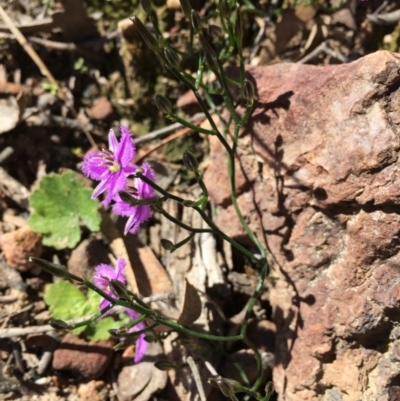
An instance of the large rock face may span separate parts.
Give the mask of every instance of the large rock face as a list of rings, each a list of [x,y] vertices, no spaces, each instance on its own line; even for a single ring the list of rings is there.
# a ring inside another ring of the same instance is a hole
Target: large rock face
[[[262,237],[265,233],[268,246],[274,258],[269,288],[274,320],[277,326],[274,382],[280,401],[400,401],[400,160],[400,55],[379,51],[350,64],[320,67],[290,64],[248,68],[257,88],[256,106],[247,130],[241,138],[239,157],[251,185],[246,185],[239,177],[240,193],[239,202],[251,226]],[[228,187],[212,185],[220,174],[223,149],[212,141],[210,167],[205,175],[211,194],[221,204],[226,203]],[[228,206],[218,217],[218,222],[232,236],[246,239],[232,208]]]

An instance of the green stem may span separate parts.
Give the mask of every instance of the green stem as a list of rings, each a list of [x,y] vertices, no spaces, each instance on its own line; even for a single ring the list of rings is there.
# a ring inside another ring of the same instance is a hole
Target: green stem
[[[163,215],[172,222],[184,229],[190,232],[197,233],[209,233],[213,231],[210,229],[201,229],[203,228],[196,229],[189,226],[185,224],[171,215],[163,209],[161,208],[156,210]]]
[[[241,340],[244,338],[240,335],[232,336],[223,336],[213,335],[205,333],[201,333],[181,325],[167,318],[159,316],[154,320],[159,324],[165,325],[179,332],[184,333],[188,335],[192,335],[196,337],[212,341],[220,341],[224,342]]]
[[[191,123],[183,119],[178,116],[174,115],[172,115],[171,118],[182,125],[192,129],[192,130],[196,131],[200,133],[211,135],[215,135],[215,131],[202,128],[197,125]]]
[[[256,359],[257,371],[258,372],[256,380],[251,388],[251,391],[257,391],[262,381],[262,361],[260,353],[255,345],[246,337],[244,337],[243,340],[246,345],[253,350],[255,359]]]
[[[109,305],[101,310],[90,318],[86,320],[69,326],[69,329],[73,330],[80,327],[85,326],[94,322],[100,318],[106,313],[110,310],[112,309],[113,305],[109,304],[111,305]]]
[[[203,53],[200,49],[199,58],[199,64],[197,72],[197,78],[196,76],[195,87],[197,91],[202,82],[202,78],[204,70],[204,62],[205,58]]]
[[[263,284],[268,273],[268,267],[269,267],[267,262],[264,258],[261,262],[262,262],[262,266],[260,270],[260,274],[256,287],[252,296],[249,301],[247,309],[241,329],[240,334],[245,337],[247,329],[249,319],[256,301],[260,295],[263,288]]]
[[[194,235],[194,233],[191,233],[190,235],[181,241],[175,244],[174,247],[175,250],[189,242],[193,237]]]
[[[202,209],[204,210],[207,204],[209,195],[207,188],[200,174],[201,173],[196,173],[196,179],[203,193],[204,202],[202,204]]]
[[[231,245],[240,251],[245,255],[251,260],[256,263],[258,260],[253,254],[237,242],[220,230],[207,215],[203,210],[197,207],[193,207],[201,216],[204,220],[215,233],[223,239],[230,243]]]
[[[216,135],[228,153],[231,153],[231,148],[228,143],[224,137],[220,132],[217,127],[205,104],[198,91],[192,83],[186,77],[175,70],[172,70],[176,76],[180,79],[191,89],[195,96],[199,104],[207,119],[211,125]]]
[[[201,208],[195,206],[194,209],[201,215],[204,220],[213,231],[219,236],[223,239],[227,241],[233,246],[247,256],[251,260],[256,263],[259,261],[253,254],[237,242],[228,236],[219,229]],[[169,196],[168,192],[160,187],[155,183],[146,177],[140,172],[135,173],[135,177],[139,178],[145,182],[157,191],[161,193],[162,195]],[[174,197],[178,198],[180,203],[183,203],[183,199],[178,197]],[[170,199],[174,199],[172,195]]]

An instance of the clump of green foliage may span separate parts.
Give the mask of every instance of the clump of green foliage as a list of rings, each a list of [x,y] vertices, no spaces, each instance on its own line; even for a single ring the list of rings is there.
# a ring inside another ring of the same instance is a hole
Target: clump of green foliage
[[[61,174],[50,174],[42,179],[39,186],[30,196],[30,203],[33,210],[31,215],[28,220],[28,224],[37,232],[43,234],[43,244],[58,249],[72,248],[77,245],[81,237],[80,224],[84,224],[92,231],[99,231],[101,218],[98,212],[98,202],[93,202],[90,198],[91,190],[84,187],[77,175],[69,171]]]

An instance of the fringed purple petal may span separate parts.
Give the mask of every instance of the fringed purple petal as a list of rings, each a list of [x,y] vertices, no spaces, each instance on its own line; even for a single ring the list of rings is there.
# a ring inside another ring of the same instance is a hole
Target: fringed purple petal
[[[106,294],[115,299],[117,298],[115,294],[109,289],[109,281],[112,279],[117,280],[125,284],[126,280],[124,274],[124,269],[127,262],[120,256],[117,261],[117,266],[115,270],[111,265],[104,264],[100,264],[95,268],[93,280],[95,285],[104,291]],[[100,311],[111,303],[104,298],[100,303],[99,307]]]
[[[121,198],[118,195],[114,200],[115,200],[115,202],[112,207],[113,212],[117,215],[120,216],[126,217],[135,214],[136,208],[139,206],[132,206],[127,203],[123,202]]]
[[[84,175],[92,179],[97,180],[102,180],[109,170],[108,171],[108,166],[104,165],[104,160],[101,156],[103,152],[97,151],[93,151],[88,153],[84,156],[83,164],[81,169]]]
[[[103,298],[99,305],[99,310],[101,310],[105,308],[109,305],[110,305],[110,302],[108,300],[104,299]],[[105,316],[104,314],[103,316]]]
[[[116,135],[113,129],[112,128],[109,132],[108,140],[109,142],[109,148],[115,155],[116,150],[117,150],[119,145],[118,141],[116,137]]]
[[[124,230],[125,236],[127,232],[128,232],[132,234],[135,234],[138,230],[141,224],[148,220],[151,216],[151,207],[148,205],[144,205],[142,206],[137,206],[136,213],[128,219]]]
[[[94,190],[91,198],[94,199],[107,190],[109,185],[109,182],[112,177],[108,177],[107,179],[103,180],[98,184]]]
[[[118,147],[114,152],[115,158],[121,166],[123,168],[129,165],[133,159],[135,155],[135,147],[133,139],[131,134],[125,126],[120,127],[121,134],[121,138],[120,143]]]
[[[136,341],[136,345],[134,362],[137,363],[141,361],[146,353],[149,346],[149,343],[143,338],[145,338],[145,334],[144,333],[139,335],[138,339]],[[145,324],[144,322],[140,322],[127,331],[130,333],[141,330],[145,328]],[[125,312],[134,320],[135,320],[140,316],[137,312],[130,309],[126,309]]]
[[[116,279],[116,271],[112,266],[105,264],[100,264],[95,268],[94,275],[94,281],[95,285],[104,290],[108,288],[110,278],[111,279]]]
[[[125,284],[126,282],[124,271],[127,263],[126,262],[124,258],[120,256],[119,258],[118,256],[117,265],[115,271],[115,277],[114,279],[119,281]]]
[[[145,334],[141,334],[136,341],[136,345],[134,361],[136,363],[140,362],[143,358],[149,347],[149,343],[143,338],[145,338]]]
[[[143,181],[137,178],[136,183],[140,198],[143,199],[154,199],[157,197],[152,187]],[[142,167],[143,173],[144,176],[154,182],[156,181],[156,175],[154,171],[148,163],[144,163],[141,167]]]

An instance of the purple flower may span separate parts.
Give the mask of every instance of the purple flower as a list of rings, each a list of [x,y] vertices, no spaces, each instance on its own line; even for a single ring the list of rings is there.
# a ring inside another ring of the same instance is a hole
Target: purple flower
[[[107,207],[119,191],[125,190],[127,183],[127,177],[135,172],[137,168],[132,162],[135,155],[135,146],[130,132],[125,126],[120,126],[121,135],[120,143],[118,141],[114,131],[110,129],[109,138],[109,150],[104,149],[100,151],[96,151],[90,152],[84,156],[84,162],[82,168],[82,172],[88,177],[100,182],[92,194],[92,200],[107,190],[107,195],[102,204]]]
[[[129,232],[133,234],[136,233],[141,224],[150,218],[151,214],[151,209],[150,205],[137,205],[133,206],[124,202],[119,196],[115,196],[115,202],[112,208],[113,212],[118,215],[128,217],[124,232],[125,236]],[[129,191],[134,198],[141,200],[155,200],[157,197],[152,187],[139,178],[135,178],[134,188]],[[154,182],[156,179],[155,173],[148,163],[144,163],[142,166],[142,174],[150,180]]]
[[[145,339],[145,334],[143,333],[141,334],[140,334],[136,341],[136,345],[134,362],[136,363],[142,360],[149,346],[149,344]],[[145,326],[144,322],[141,322],[129,329],[128,333],[131,333],[135,331],[141,330],[145,328]],[[136,320],[139,316],[139,314],[135,311],[130,309],[126,309],[125,312],[134,320]],[[123,341],[123,339],[120,340]]]
[[[122,257],[118,257],[116,269],[109,265],[103,264],[98,265],[95,269],[94,278],[94,284],[101,289],[110,296],[115,299],[117,299],[117,297],[111,290],[109,286],[109,282],[111,279],[119,281],[124,284],[126,284],[126,280],[124,274],[124,270],[126,266],[126,261]],[[98,308],[103,309],[111,303],[107,300],[103,299]]]
[[[98,265],[95,269],[94,280],[95,285],[101,289],[110,296],[115,299],[118,297],[110,290],[109,283],[111,279],[119,281],[124,284],[126,284],[126,278],[125,280],[124,270],[126,266],[126,262],[122,257],[118,257],[116,269],[109,265],[103,264]],[[144,340],[145,335],[144,333],[139,335],[138,339],[136,341],[135,363],[139,362],[143,357],[147,350],[149,344]],[[134,320],[138,319],[140,315],[136,311],[126,308],[125,312]],[[129,333],[146,328],[144,322],[141,322],[129,329]],[[99,309],[101,310],[109,305],[110,301],[104,299],[100,302]]]

